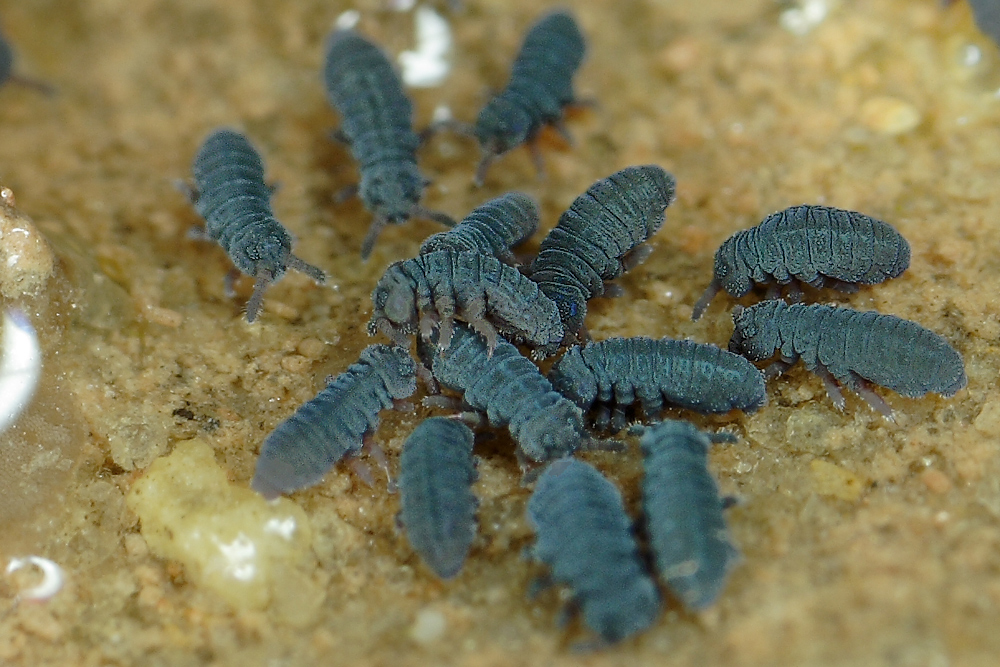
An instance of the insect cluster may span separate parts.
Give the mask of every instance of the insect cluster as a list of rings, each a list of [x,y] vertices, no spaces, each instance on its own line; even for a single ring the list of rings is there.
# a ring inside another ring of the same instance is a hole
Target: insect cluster
[[[426,182],[416,167],[418,136],[411,128],[412,107],[385,53],[352,30],[337,30],[328,40],[323,77],[329,98],[343,119],[339,133],[360,165],[359,195],[374,217],[360,251],[367,258],[382,227],[419,215],[436,218],[453,228],[427,238],[416,256],[391,263],[374,288],[368,333],[392,340],[365,348],[359,360],[274,430],[263,443],[252,486],[268,499],[314,485],[339,461],[359,451],[378,428],[380,412],[415,394],[420,376],[431,393],[456,392],[466,413],[483,415],[490,426],[508,429],[528,484],[534,483],[526,514],[538,537],[528,553],[549,567],[552,581],[567,585],[585,623],[604,642],[620,641],[652,625],[660,615],[664,594],[694,612],[715,603],[739,557],[722,512],[727,505],[707,467],[711,443],[736,440],[730,433],[706,433],[686,421],[660,420],[665,405],[701,414],[756,411],[766,405],[766,383],[800,358],[824,380],[838,410],[845,407],[838,383],[855,391],[888,417],[892,412],[870,385],[877,384],[914,397],[933,391],[949,397],[966,384],[962,358],[942,337],[896,316],[779,301],[783,286],[796,303],[804,297],[801,285],[850,291],[897,277],[909,267],[910,245],[889,224],[859,213],[815,205],[792,206],[729,238],[716,253],[713,280],[692,311],[697,320],[721,290],[740,298],[759,285],[769,286],[767,301],[734,311],[735,330],[727,350],[707,343],[642,337],[590,341],[585,325],[589,300],[623,293],[613,281],[646,259],[676,192],[674,176],[655,165],[630,166],[598,180],[568,206],[531,260],[520,263],[512,250],[539,229],[539,207],[529,196],[511,192],[484,203],[458,224],[419,205]],[[291,254],[291,237],[271,214],[262,161],[243,135],[220,129],[209,136],[195,160],[193,203],[206,221],[206,236],[220,243],[239,270],[257,279],[246,315],[253,321],[265,288],[292,267],[322,281],[323,273]],[[400,523],[417,554],[443,580],[458,575],[468,554],[476,550],[474,432],[455,419],[432,417],[421,423],[405,442],[400,459]],[[484,151],[476,182],[496,157],[522,143],[532,144],[543,124],[561,128],[564,109],[575,101],[571,80],[585,53],[584,39],[570,12],[556,11],[542,17],[527,34],[506,88],[480,112],[474,131]],[[590,431],[617,433],[641,416],[652,425],[634,427],[643,454],[642,527],[637,533],[616,485],[575,454],[592,449],[625,450],[625,442],[598,438]],[[564,350],[546,377],[535,362]],[[762,372],[753,364],[777,354],[779,359]],[[448,403],[443,397],[428,397],[427,406]],[[419,363],[409,354],[414,335]]]

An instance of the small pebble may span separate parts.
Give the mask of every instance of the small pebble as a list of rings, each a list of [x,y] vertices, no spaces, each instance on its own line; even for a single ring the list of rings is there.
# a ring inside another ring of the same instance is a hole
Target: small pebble
[[[126,553],[130,558],[140,559],[147,556],[149,552],[148,546],[142,536],[137,533],[129,533],[124,536],[123,542]]]
[[[337,29],[347,30],[352,29],[359,23],[361,13],[356,10],[347,10],[339,15],[336,19],[334,24]]]
[[[692,37],[683,37],[674,41],[660,52],[658,56],[658,61],[663,70],[669,73],[678,74],[690,70],[696,66],[698,62],[703,56],[703,49],[699,39]]]
[[[852,472],[832,463],[819,459],[810,462],[810,472],[814,489],[818,494],[851,502],[856,501],[860,496],[865,486],[863,480]]]
[[[146,320],[152,323],[157,324],[171,328],[178,328],[184,319],[182,314],[174,310],[146,303],[142,309],[142,312]]]
[[[18,615],[18,624],[25,632],[44,641],[52,643],[60,641],[65,636],[65,628],[54,615],[51,609],[38,606],[24,606]]]
[[[927,468],[921,475],[921,479],[930,491],[936,494],[944,494],[951,490],[952,486],[951,480],[942,471],[932,468]]]
[[[984,436],[991,437],[1000,430],[1000,401],[987,401],[973,421],[973,427],[980,435]]]
[[[446,629],[447,622],[443,614],[436,610],[427,608],[420,611],[417,615],[409,633],[411,639],[418,644],[425,645],[432,643],[440,639],[443,635]]]
[[[296,354],[291,354],[282,358],[281,363],[282,368],[287,371],[293,373],[303,373],[311,366],[311,362],[307,357]]]
[[[402,52],[397,58],[402,70],[402,79],[406,85],[419,88],[440,86],[444,81],[450,70],[448,55],[451,49],[452,39],[451,31],[447,20],[429,7],[421,6],[415,13],[415,24],[417,49]]]
[[[785,10],[780,14],[779,23],[784,29],[796,35],[803,36],[809,33],[825,19],[829,11],[829,5],[828,0],[801,0],[796,7]]]
[[[299,343],[296,349],[299,354],[311,360],[317,359],[322,355],[326,345],[321,340],[314,338],[306,338]]]
[[[903,134],[914,129],[921,123],[921,117],[919,111],[912,105],[902,100],[891,97],[874,97],[865,102],[862,106],[860,112],[860,122],[870,131],[885,135],[893,136]]]
[[[277,301],[272,300],[265,303],[264,310],[287,321],[296,321],[301,315],[300,310],[290,305]]]

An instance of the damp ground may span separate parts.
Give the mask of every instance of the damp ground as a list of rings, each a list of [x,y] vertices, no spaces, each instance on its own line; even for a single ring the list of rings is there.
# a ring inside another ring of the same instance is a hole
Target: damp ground
[[[744,558],[714,609],[695,617],[670,600],[655,627],[631,640],[591,655],[572,651],[587,635],[578,623],[557,626],[564,599],[556,592],[525,598],[538,569],[521,559],[531,538],[513,445],[502,431],[479,436],[479,536],[463,572],[452,582],[438,582],[394,528],[398,502],[375,467],[372,487],[345,464],[277,507],[259,507],[247,489],[262,438],[372,343],[365,331],[372,287],[389,262],[412,256],[436,224],[417,220],[384,232],[367,264],[358,253],[370,217],[357,201],[337,202],[337,193],[357,180],[354,162],[327,134],[337,123],[319,81],[323,38],[348,5],[343,3],[198,0],[0,1],[3,31],[18,52],[17,71],[55,86],[52,97],[13,82],[0,90],[0,182],[53,245],[57,265],[42,294],[12,300],[30,313],[45,351],[44,375],[34,405],[0,440],[0,557],[41,555],[63,566],[67,586],[47,603],[15,602],[31,573],[4,577],[0,592],[0,663],[7,665],[623,665],[988,665],[1000,651],[1000,397],[995,386],[1000,364],[1000,197],[995,189],[1000,159],[1000,52],[975,29],[965,3],[942,9],[935,0],[803,2],[821,21],[772,0],[587,1],[573,4],[590,46],[576,89],[595,104],[571,115],[572,147],[553,132],[542,137],[546,176],[538,180],[527,150],[497,160],[481,190],[471,186],[478,148],[465,137],[441,133],[420,151],[421,168],[433,181],[423,203],[459,218],[490,197],[517,188],[540,199],[545,231],[590,183],[630,164],[657,163],[677,175],[678,194],[648,261],[620,280],[624,297],[593,302],[587,325],[595,339],[624,335],[669,336],[725,345],[735,300],[721,295],[696,324],[690,309],[711,277],[712,252],[724,238],[781,208],[807,201],[858,210],[893,223],[912,244],[912,266],[900,279],[850,295],[809,292],[807,297],[910,318],[946,337],[965,357],[970,385],[953,398],[908,399],[883,391],[897,418],[890,423],[854,396],[837,412],[819,380],[800,366],[769,384],[769,406],[752,415],[681,416],[738,434],[738,443],[715,447],[710,463],[724,493],[740,497],[728,518]],[[229,299],[222,280],[231,266],[221,249],[186,236],[200,219],[176,188],[205,134],[221,124],[245,130],[267,161],[277,215],[297,237],[296,253],[331,275],[325,287],[292,273],[268,291],[260,321],[248,326],[240,313],[252,286],[244,279]],[[504,81],[522,34],[544,8],[529,2],[471,1],[447,16],[455,38],[452,73],[440,87],[413,91],[420,128],[441,104],[466,121]],[[242,523],[295,537],[261,558],[243,597],[190,552],[177,549],[175,528],[197,526],[220,539],[265,540]],[[371,0],[357,4],[361,30],[394,54],[413,46],[413,16]],[[635,439],[626,454],[585,454],[620,487],[635,514],[641,476]],[[376,436],[395,467],[403,440],[432,409],[386,414]]]

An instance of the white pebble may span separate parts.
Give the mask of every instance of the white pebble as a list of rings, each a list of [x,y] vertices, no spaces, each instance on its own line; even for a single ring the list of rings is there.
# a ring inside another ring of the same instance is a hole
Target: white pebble
[[[860,118],[861,124],[871,131],[881,134],[893,136],[903,134],[916,128],[921,123],[921,116],[918,110],[911,104],[897,98],[885,96],[879,96],[867,100],[860,109]]]
[[[437,610],[431,609],[423,609],[418,613],[409,633],[411,639],[417,643],[423,645],[429,644],[436,641],[442,637],[445,631],[447,623],[443,614]]]
[[[434,87],[442,84],[451,69],[448,55],[451,49],[452,39],[451,31],[447,20],[430,8],[421,6],[417,10],[415,14],[416,49],[412,51],[404,51],[398,57],[402,70],[402,77],[405,84],[412,87]]]
[[[782,27],[792,33],[801,36],[807,34],[822,22],[826,17],[829,11],[827,0],[801,0],[798,7],[782,12],[779,20]]]
[[[432,123],[440,123],[453,120],[454,116],[449,106],[445,105],[438,105],[434,110],[432,114]]]
[[[294,518],[290,516],[282,519],[274,517],[270,518],[265,524],[264,529],[265,532],[276,534],[287,540],[291,540],[295,532],[297,526]]]
[[[335,21],[335,28],[342,30],[346,30],[353,29],[358,23],[360,19],[360,13],[356,10],[349,10],[340,14]]]
[[[389,0],[389,8],[398,12],[406,12],[411,10],[416,4],[416,0]]]
[[[967,67],[973,67],[979,64],[982,59],[982,52],[977,45],[970,44],[965,46],[962,53],[962,64]]]

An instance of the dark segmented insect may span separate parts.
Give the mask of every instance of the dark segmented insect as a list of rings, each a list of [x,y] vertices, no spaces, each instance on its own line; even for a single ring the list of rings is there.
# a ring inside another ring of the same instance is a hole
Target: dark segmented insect
[[[23,86],[29,87],[48,95],[52,95],[57,91],[49,84],[45,82],[31,77],[18,74],[14,72],[15,53],[13,48],[1,33],[0,36],[0,87],[4,86],[7,82],[15,82]]]
[[[623,407],[639,401],[648,419],[657,419],[665,403],[703,413],[723,413],[735,409],[752,412],[766,403],[764,375],[745,358],[712,345],[666,338],[658,340],[645,337],[614,338],[570,349],[552,368],[548,377],[554,388],[586,411],[598,402],[596,428],[619,431],[627,424]]]
[[[461,325],[456,325],[451,346],[439,353],[429,340],[417,344],[421,357],[439,382],[447,388],[464,393],[464,401],[474,409],[485,412],[490,424],[497,427],[507,426],[521,453],[529,459],[538,462],[558,458],[581,448],[595,448],[603,445],[587,434],[579,408],[554,390],[535,364],[521,354],[516,347],[501,338],[491,356],[485,339]]]
[[[14,53],[12,47],[0,33],[0,87],[10,79],[13,69]]]
[[[400,518],[411,544],[427,565],[442,579],[450,579],[461,570],[476,533],[475,515],[478,503],[470,488],[476,474],[472,452],[474,437],[468,426],[454,419],[435,417],[424,420],[405,441],[400,462]]]
[[[460,252],[441,250],[394,263],[388,267],[372,294],[373,312],[368,328],[369,334],[384,333],[401,345],[408,345],[407,336],[419,328],[422,338],[428,338],[436,325],[440,328],[440,344],[443,349],[450,344],[454,319],[459,317],[485,336],[491,349],[497,346],[497,330],[536,346],[547,347],[558,343],[564,335],[556,306],[539,290],[538,285],[495,257],[477,252]]]
[[[733,546],[723,513],[724,505],[715,482],[707,468],[707,452],[713,442],[735,441],[730,434],[707,434],[688,422],[668,420],[645,429],[640,442],[644,457],[643,503],[648,534],[658,570],[668,587],[689,609],[700,610],[711,605],[722,591],[729,572],[740,558],[738,550]]]
[[[650,249],[642,245],[664,224],[666,208],[675,200],[675,182],[673,176],[656,165],[629,167],[596,182],[563,213],[556,226],[541,243],[538,255],[528,273],[545,294],[557,304],[567,336],[576,337],[583,329],[588,299],[608,292],[605,282],[615,279],[647,257]]]
[[[828,392],[838,409],[844,409],[844,399],[838,388],[838,382],[857,393],[886,417],[891,417],[891,409],[871,388],[870,383],[883,386],[909,397],[918,397],[930,392],[951,396],[968,384],[962,357],[943,337],[913,322],[893,316],[823,305],[788,305],[778,299],[734,310],[735,329],[728,348],[754,361],[765,360],[779,350],[780,358],[764,370],[767,378],[779,375],[800,359],[823,380]]]
[[[551,566],[551,579],[571,587],[574,602],[580,605],[586,625],[608,642],[617,642],[649,627],[659,615],[661,602],[655,583],[644,569],[619,490],[589,464],[569,458],[556,461],[541,475],[528,504],[527,515],[537,534],[536,543],[529,549],[530,556]]]
[[[470,251],[493,255],[507,264],[517,264],[511,249],[529,239],[536,232],[539,222],[538,204],[530,196],[517,192],[509,192],[479,206],[451,230],[431,235],[421,244],[420,255],[441,250]]]
[[[898,276],[909,267],[910,245],[893,227],[882,221],[857,212],[817,205],[799,205],[771,214],[755,227],[738,232],[726,240],[715,253],[714,278],[693,309],[692,319],[698,320],[715,295],[723,289],[734,297],[744,296],[755,284],[791,285],[793,301],[801,300],[800,282],[816,287],[832,287],[844,292],[856,292],[859,285],[873,285]]]
[[[375,45],[352,30],[333,31],[327,42],[324,78],[329,103],[341,114],[342,124],[337,134],[348,144],[358,163],[361,177],[358,192],[367,209],[375,215],[361,247],[362,260],[368,258],[381,231],[388,224],[399,224],[413,217],[426,217],[451,227],[455,223],[449,216],[423,208],[418,203],[428,182],[419,172],[416,162],[416,153],[421,141],[412,129],[412,103],[406,96],[399,78],[387,56]]]
[[[219,242],[237,269],[255,278],[254,292],[247,304],[247,320],[252,323],[258,315],[265,289],[282,277],[288,268],[301,271],[320,283],[325,282],[325,274],[319,269],[305,262],[291,253],[292,236],[274,216],[270,204],[272,189],[264,181],[264,162],[245,136],[233,130],[224,128],[213,131],[201,145],[192,165],[194,186],[188,193],[196,210],[206,221],[205,229],[195,235]]]
[[[506,87],[479,112],[474,131],[484,154],[475,176],[476,184],[482,185],[489,166],[496,157],[526,142],[533,142],[539,130],[546,125],[554,125],[565,135],[562,120],[564,108],[575,101],[572,85],[572,76],[581,64],[585,54],[584,38],[572,15],[563,9],[548,14],[535,23],[529,31],[513,64],[510,79]]]
[[[363,444],[363,437],[378,427],[380,410],[394,406],[394,401],[408,398],[416,389],[416,363],[405,349],[386,345],[372,345],[363,350],[357,362],[331,381],[316,397],[302,405],[293,415],[278,425],[263,443],[251,487],[269,499],[316,484],[334,465],[348,454],[359,450]]]
[[[969,4],[971,5],[975,22],[980,31],[987,35],[1000,47],[1000,2],[997,0],[969,0]],[[954,0],[946,0],[945,4],[951,4]]]

